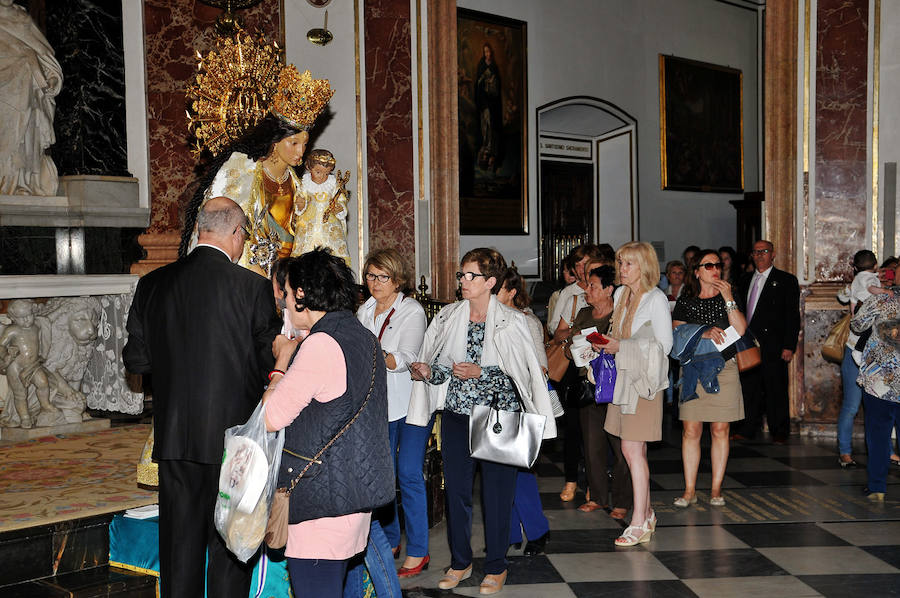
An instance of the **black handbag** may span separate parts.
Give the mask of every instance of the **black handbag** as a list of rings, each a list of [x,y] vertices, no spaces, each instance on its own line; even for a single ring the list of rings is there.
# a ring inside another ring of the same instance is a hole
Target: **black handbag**
[[[579,377],[569,385],[566,392],[566,406],[570,408],[579,408],[591,405],[596,404],[595,395],[595,385],[585,378]]]

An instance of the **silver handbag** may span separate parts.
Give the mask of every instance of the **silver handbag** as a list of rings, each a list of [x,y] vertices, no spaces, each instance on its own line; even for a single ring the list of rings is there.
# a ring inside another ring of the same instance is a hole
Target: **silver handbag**
[[[538,457],[547,416],[520,411],[516,412],[499,410],[493,404],[489,406],[483,405],[473,406],[469,422],[469,449],[471,457],[484,460],[527,469],[532,467]]]

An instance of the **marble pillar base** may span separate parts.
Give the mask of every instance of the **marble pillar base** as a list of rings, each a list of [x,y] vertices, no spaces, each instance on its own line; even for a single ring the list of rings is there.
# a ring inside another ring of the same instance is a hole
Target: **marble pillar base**
[[[100,419],[92,419],[81,422],[54,426],[27,428],[20,428],[0,427],[0,440],[18,442],[32,440],[38,438],[63,434],[90,433],[105,430],[110,428],[110,420],[104,418]]]
[[[138,262],[132,265],[130,272],[135,275],[142,276],[157,268],[177,260],[180,241],[180,231],[170,233],[147,233],[139,236],[138,241],[146,252],[146,257]]]

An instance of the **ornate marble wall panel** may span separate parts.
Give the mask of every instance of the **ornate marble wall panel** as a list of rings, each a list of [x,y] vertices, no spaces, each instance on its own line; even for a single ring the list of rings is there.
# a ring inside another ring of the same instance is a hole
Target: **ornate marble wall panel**
[[[151,222],[148,233],[161,233],[181,230],[181,210],[194,189],[190,187],[195,178],[196,161],[189,151],[185,115],[185,87],[195,72],[194,50],[199,48],[203,53],[212,48],[216,34],[213,25],[221,11],[207,6],[195,0],[144,0],[146,74],[149,124]],[[237,13],[243,18],[247,29],[259,31],[268,37],[278,39],[281,19],[281,5],[279,0],[263,0],[260,4]]]
[[[98,3],[87,0],[70,0],[51,4],[46,13],[47,37],[63,70],[64,84],[56,102],[55,130],[57,139],[51,153],[60,175],[80,174],[130,176],[127,169],[125,122],[125,74],[122,32],[122,5],[115,2]]]
[[[838,280],[850,277],[849,259],[856,251],[865,247],[866,221],[866,158],[868,19],[868,0],[819,0],[816,18],[815,175],[816,214],[815,219],[816,251],[814,269],[815,281]]]
[[[841,404],[842,392],[841,387],[840,366],[824,360],[821,354],[821,347],[832,326],[846,313],[846,308],[836,309],[832,304],[839,285],[818,285],[804,292],[803,341],[803,374],[804,386],[802,390],[802,420],[804,424],[834,423],[837,419]]]
[[[413,256],[415,252],[415,205],[413,169],[413,146],[411,54],[411,26],[410,3],[392,0],[365,0],[365,65],[368,186],[369,248],[395,247],[403,255]]]

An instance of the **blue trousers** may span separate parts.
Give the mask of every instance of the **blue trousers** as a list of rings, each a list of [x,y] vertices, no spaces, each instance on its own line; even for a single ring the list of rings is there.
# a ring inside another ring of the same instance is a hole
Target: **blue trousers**
[[[891,449],[891,431],[900,416],[900,403],[884,400],[869,394],[863,390],[863,395],[866,442],[868,451],[867,472],[867,487],[870,492],[886,492],[886,482],[888,474]]]
[[[516,490],[511,514],[509,544],[522,543],[522,529],[529,540],[536,540],[549,531],[549,522],[544,514],[535,474],[524,470],[518,470],[516,480]]]
[[[468,442],[468,431],[469,417],[445,410],[442,415],[441,434],[448,522],[448,537],[451,553],[451,568],[459,570],[467,568],[472,562],[471,536],[474,474],[476,466],[480,466],[486,549],[484,568],[485,574],[499,574],[507,569],[506,553],[509,543],[511,511],[515,494],[517,468],[496,463],[474,459],[469,455]]]
[[[288,558],[287,562],[294,598],[341,598],[347,566],[347,560],[306,559]]]
[[[426,446],[431,433],[434,421],[433,416],[428,425],[423,427],[406,423],[404,418],[389,423],[389,434],[391,450],[394,460],[396,476],[399,484],[407,538],[407,556],[422,557],[428,555],[429,530],[428,523],[426,486],[424,478],[423,467]],[[401,535],[396,500],[393,505],[393,519],[382,522],[387,540],[392,547],[400,545]]]
[[[862,399],[862,389],[856,382],[859,372],[859,368],[851,356],[852,350],[845,346],[843,359],[841,365],[841,371],[843,398],[837,426],[839,450],[839,454],[852,454],[852,442],[853,424]]]
[[[364,595],[362,586],[364,569],[368,569],[370,577],[378,598],[401,598],[401,592],[399,579],[394,568],[394,562],[390,544],[377,518],[372,517],[368,543],[363,555],[358,555],[350,560],[343,592],[343,598],[362,598]]]

